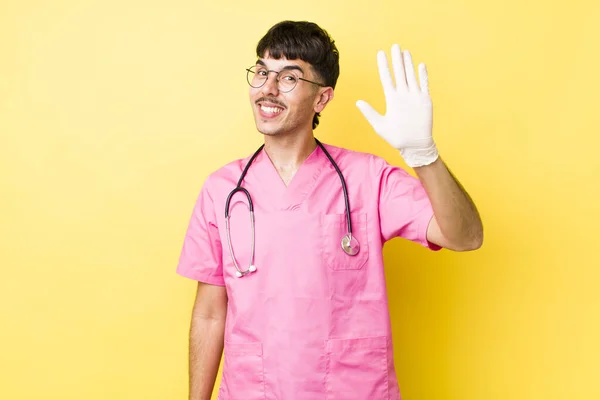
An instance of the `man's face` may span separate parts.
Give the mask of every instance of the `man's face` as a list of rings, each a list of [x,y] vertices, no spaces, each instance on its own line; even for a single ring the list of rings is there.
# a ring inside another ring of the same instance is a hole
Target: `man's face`
[[[267,52],[264,57],[258,60],[255,67],[256,76],[268,77],[265,83],[259,88],[250,87],[249,93],[257,130],[266,135],[272,136],[297,132],[304,130],[312,130],[312,122],[315,112],[320,112],[324,107],[322,103],[322,92],[327,89],[309,82],[298,80],[295,87],[290,92],[284,92],[279,87],[284,85],[284,74],[290,72],[298,77],[321,83],[321,79],[314,75],[310,64],[300,60],[272,59]],[[282,71],[279,75],[272,71]],[[278,77],[281,82],[279,86],[277,81]],[[286,79],[288,83],[291,79]]]

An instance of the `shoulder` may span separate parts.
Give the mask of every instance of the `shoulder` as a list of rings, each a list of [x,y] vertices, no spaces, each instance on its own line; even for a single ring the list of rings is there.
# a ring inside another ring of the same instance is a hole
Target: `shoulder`
[[[252,155],[248,155],[248,156],[234,160],[216,169],[212,170],[206,178],[202,186],[202,191],[209,195],[211,197],[222,195],[222,193],[231,191],[236,186],[239,179],[245,166]]]
[[[419,180],[402,167],[392,164],[382,157],[371,153],[357,151],[330,145],[325,145],[326,149],[330,152],[332,157],[336,162],[345,177],[355,182],[363,182],[364,187],[377,192],[391,188],[412,188],[421,184]]]
[[[371,153],[353,150],[337,146],[335,146],[323,143],[326,149],[331,155],[341,168],[348,169],[356,169],[373,174],[379,174],[387,167],[392,166],[383,158]]]

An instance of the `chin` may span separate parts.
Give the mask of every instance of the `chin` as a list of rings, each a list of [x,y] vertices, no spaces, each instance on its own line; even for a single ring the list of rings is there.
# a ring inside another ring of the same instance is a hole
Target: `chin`
[[[265,126],[265,124],[256,124],[256,127],[259,132],[264,135],[269,136],[276,136],[282,133],[283,129],[279,126],[275,127],[276,126],[268,127],[270,126]]]
[[[259,130],[259,133],[263,134],[265,136],[271,136],[269,137],[277,136],[278,134],[278,132],[271,132],[269,131]]]

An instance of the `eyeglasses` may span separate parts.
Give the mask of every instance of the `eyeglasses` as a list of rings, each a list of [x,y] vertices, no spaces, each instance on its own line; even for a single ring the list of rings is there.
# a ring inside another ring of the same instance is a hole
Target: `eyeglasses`
[[[268,70],[265,66],[257,65],[246,69],[247,73],[247,80],[249,85],[254,88],[259,88],[263,86],[268,79],[269,73],[272,72],[276,74],[276,78],[278,90],[284,93],[289,92],[295,88],[299,80],[305,81],[322,87],[326,87],[326,85],[299,77],[293,70],[284,69],[280,71]]]

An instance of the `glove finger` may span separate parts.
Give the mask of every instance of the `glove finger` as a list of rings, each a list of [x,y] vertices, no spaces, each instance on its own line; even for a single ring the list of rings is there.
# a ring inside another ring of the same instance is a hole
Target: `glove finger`
[[[385,52],[379,51],[377,54],[377,58],[379,73],[382,85],[383,85],[384,93],[387,99],[388,94],[393,91],[394,85],[390,73],[388,65],[388,61]]]
[[[419,75],[421,91],[424,93],[429,94],[428,74],[427,71],[425,64],[421,63],[419,66]]]
[[[380,121],[382,117],[371,105],[361,100],[356,101],[356,105],[370,124],[371,124],[376,131]]]
[[[406,74],[406,79],[408,86],[408,90],[417,92],[419,90],[415,73],[412,57],[409,51],[404,51],[403,55],[404,63]]]
[[[407,83],[406,79],[404,61],[402,57],[400,48],[398,44],[393,44],[391,51],[392,61],[395,78],[396,86],[397,91],[407,91]]]

